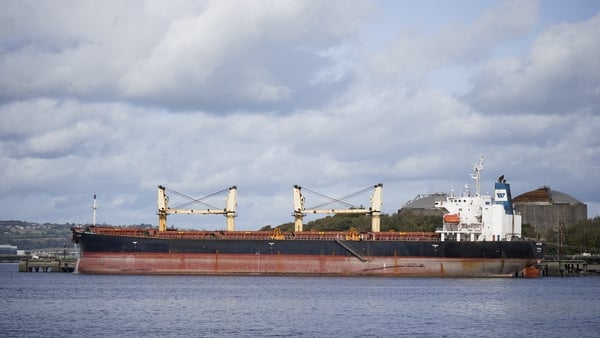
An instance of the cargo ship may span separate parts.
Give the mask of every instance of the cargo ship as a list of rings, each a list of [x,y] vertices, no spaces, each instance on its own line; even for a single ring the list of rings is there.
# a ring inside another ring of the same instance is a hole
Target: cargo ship
[[[521,238],[521,216],[514,213],[512,205],[510,186],[502,177],[495,184],[494,197],[480,195],[480,175],[484,159],[473,166],[476,189],[475,194],[465,193],[460,196],[448,195],[444,201],[436,202],[436,206],[444,211],[442,227],[434,232],[400,232],[380,231],[380,222],[383,184],[373,186],[370,208],[330,209],[306,208],[301,186],[293,186],[294,204],[294,231],[285,232],[277,228],[271,231],[235,231],[237,192],[236,186],[229,188],[225,208],[200,210],[170,208],[165,186],[158,186],[158,228],[130,228],[93,226],[72,228],[73,241],[79,245],[81,253],[77,268],[79,273],[100,274],[166,274],[221,275],[292,275],[466,277],[511,277],[538,263],[543,255],[543,244]],[[371,215],[371,231],[361,232],[356,230],[315,232],[303,230],[303,218],[306,214],[346,213]],[[225,231],[176,230],[167,228],[168,214],[223,214],[227,218]]]

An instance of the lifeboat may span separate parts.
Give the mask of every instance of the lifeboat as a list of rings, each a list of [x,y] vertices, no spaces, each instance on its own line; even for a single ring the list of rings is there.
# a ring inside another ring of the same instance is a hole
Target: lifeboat
[[[447,214],[443,216],[443,219],[445,223],[459,223],[460,221],[460,216],[456,214]]]
[[[537,267],[533,266],[528,266],[521,270],[522,276],[522,277],[527,278],[536,278],[540,277],[540,271]]]

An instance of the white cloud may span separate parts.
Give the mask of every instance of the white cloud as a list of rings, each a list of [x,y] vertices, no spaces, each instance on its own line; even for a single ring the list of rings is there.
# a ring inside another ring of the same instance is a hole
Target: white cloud
[[[238,185],[240,230],[292,221],[292,185],[299,184],[331,196],[341,196],[380,182],[384,183],[384,212],[391,213],[417,194],[458,189],[469,182],[470,165],[485,154],[484,192],[499,174],[506,174],[517,194],[546,184],[598,206],[600,144],[598,137],[598,61],[595,44],[598,16],[542,29],[523,57],[522,51],[495,53],[498,47],[514,41],[529,41],[538,11],[530,2],[506,2],[479,14],[475,19],[436,29],[425,35],[408,35],[401,25],[397,39],[380,52],[362,48],[370,37],[363,32],[372,4],[358,1],[358,7],[336,2],[180,2],[167,6],[160,2],[102,3],[97,11],[80,1],[65,11],[53,3],[7,3],[0,34],[0,83],[0,176],[4,178],[0,211],[5,217],[36,221],[90,222],[92,193],[99,194],[99,221],[114,224],[155,223],[156,185],[161,184],[194,197]],[[224,218],[176,217],[173,221],[176,225],[210,229],[223,228]],[[468,95],[458,97],[451,87],[457,82]],[[432,79],[447,82],[443,85],[427,83]],[[368,204],[368,195],[357,204]],[[12,15],[25,20],[7,20]],[[590,209],[591,217],[600,210]]]
[[[592,113],[600,108],[600,48],[596,38],[600,33],[600,13],[583,22],[557,25],[543,32],[535,41],[528,56],[524,59],[510,58],[492,61],[482,66],[474,76],[474,89],[466,96],[477,108],[487,112],[512,113],[564,114],[569,113]]]
[[[532,29],[536,19],[537,5],[531,1],[507,1],[483,13],[475,22],[468,24],[460,24],[444,27],[434,35],[424,36],[413,30],[407,31],[399,34],[393,44],[382,53],[374,57],[371,62],[373,70],[379,77],[395,79],[401,81],[421,80],[427,73],[445,66],[465,63],[469,64],[487,58],[492,52],[493,48],[499,44],[519,37],[527,33]]]
[[[204,104],[218,100],[230,100],[244,102],[275,102],[288,100],[296,91],[291,86],[308,86],[310,74],[296,74],[305,78],[302,83],[282,78],[280,72],[272,66],[285,62],[287,77],[294,74],[295,63],[304,63],[305,53],[317,57],[317,52],[323,42],[334,41],[352,32],[363,14],[360,10],[365,6],[332,6],[307,2],[213,2],[201,12],[176,19],[170,25],[164,36],[148,56],[135,63],[122,79],[121,86],[125,97],[153,100],[157,96],[167,101],[174,100],[184,104]],[[311,67],[313,72],[326,65],[327,60],[323,59]]]
[[[115,99],[158,105],[185,110],[208,108],[236,108],[289,101],[293,95],[313,90],[311,80],[320,69],[331,65],[331,60],[318,55],[320,50],[355,32],[368,12],[369,3],[358,1],[350,3],[301,1],[220,1],[216,2],[179,2],[167,7],[157,2],[108,2],[93,5],[83,2],[71,3],[67,9],[52,3],[8,3],[3,16],[5,31],[1,36],[0,73],[7,75],[0,78],[0,98],[6,101],[34,96],[69,97],[100,100]],[[306,101],[296,97],[295,103]]]

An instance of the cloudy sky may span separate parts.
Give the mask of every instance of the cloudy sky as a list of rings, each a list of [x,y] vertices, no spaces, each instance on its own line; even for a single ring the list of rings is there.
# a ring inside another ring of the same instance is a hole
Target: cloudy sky
[[[198,199],[234,185],[238,187],[237,229],[248,230],[292,221],[292,185],[297,184],[331,197],[343,196],[383,182],[384,213],[391,214],[418,194],[457,191],[470,183],[471,165],[485,155],[482,192],[490,192],[497,177],[504,174],[516,195],[545,185],[574,196],[588,205],[588,218],[600,215],[600,4],[596,0],[501,1],[281,1],[17,1],[1,1],[0,10],[0,218],[42,222],[92,223],[92,194],[98,195],[97,222],[120,225],[145,223],[156,224],[156,185],[161,185]],[[223,229],[224,216],[171,216],[170,225],[200,229]],[[370,190],[348,202],[355,205],[369,205]],[[319,195],[305,194],[307,208],[320,204]],[[224,195],[204,200],[212,206],[224,207]]]

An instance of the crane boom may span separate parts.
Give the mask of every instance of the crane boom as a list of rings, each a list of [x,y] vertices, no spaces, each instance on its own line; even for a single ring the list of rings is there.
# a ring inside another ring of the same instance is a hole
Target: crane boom
[[[237,187],[235,186],[230,187],[228,195],[226,199],[226,207],[223,209],[207,209],[203,210],[189,209],[183,209],[169,208],[168,203],[169,199],[166,193],[166,187],[158,185],[158,203],[159,231],[166,231],[167,227],[167,215],[172,214],[221,214],[227,216],[227,223],[226,227],[227,231],[234,231],[235,226],[234,219],[236,215],[237,197]]]
[[[373,186],[374,190],[371,199],[371,208],[367,209],[363,208],[339,209],[305,209],[304,205],[305,199],[301,191],[302,188],[298,185],[294,185],[293,191],[294,195],[294,210],[293,214],[295,218],[295,231],[299,232],[303,231],[303,217],[307,214],[311,213],[316,214],[370,214],[372,217],[372,232],[380,232],[380,223],[381,207],[383,203],[382,198],[382,191],[383,183]]]

